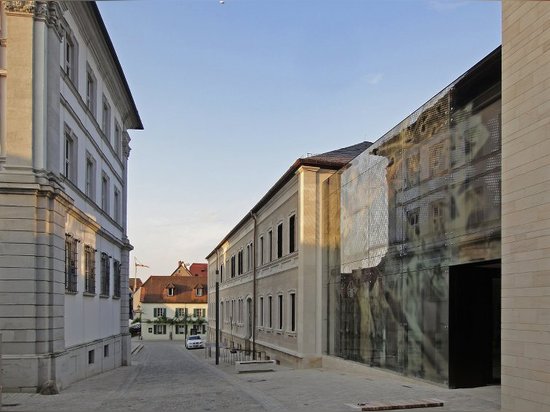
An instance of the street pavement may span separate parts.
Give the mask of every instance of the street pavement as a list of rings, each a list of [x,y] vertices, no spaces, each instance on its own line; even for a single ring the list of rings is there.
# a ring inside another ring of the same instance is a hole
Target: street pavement
[[[218,366],[214,365],[214,358],[205,356],[205,350],[187,350],[180,342],[157,342],[133,341],[132,366],[119,368],[75,383],[57,395],[22,394],[4,393],[2,411],[184,411],[312,411],[351,412],[360,410],[358,404],[368,402],[436,398],[446,403],[443,407],[421,409],[425,411],[499,411],[500,387],[494,386],[471,389],[451,390],[384,371],[365,367],[359,371],[327,369],[294,369],[278,365],[275,371],[237,374],[234,366],[221,360]]]

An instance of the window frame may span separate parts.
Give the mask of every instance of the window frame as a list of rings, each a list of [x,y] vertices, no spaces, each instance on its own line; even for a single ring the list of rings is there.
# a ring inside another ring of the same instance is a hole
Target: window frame
[[[91,66],[87,62],[86,73],[86,105],[92,114],[95,119],[97,116],[97,111],[96,113],[97,105],[97,81]]]
[[[65,234],[65,291],[71,293],[78,293],[78,253],[77,246],[78,242],[76,238],[69,234]]]
[[[96,265],[95,259],[96,249],[89,245],[85,245],[84,250],[84,255],[85,275],[84,279],[85,283],[85,293],[96,295],[96,283],[95,279],[96,275],[95,270]]]
[[[113,259],[113,297],[118,298],[122,297],[121,296],[121,262],[115,259]]]
[[[288,233],[289,247],[289,254],[293,253],[297,251],[296,232],[296,215],[294,212],[293,214],[289,216],[289,220],[288,225],[289,229]]]
[[[277,259],[279,259],[283,257],[284,237],[284,225],[282,221],[278,223],[277,228]]]
[[[100,288],[101,288],[100,296],[105,297],[109,297],[110,293],[110,256],[105,252],[101,252],[100,268],[101,284]]]
[[[101,129],[106,138],[110,143],[111,131],[111,125],[112,121],[111,116],[111,105],[104,93],[102,96],[102,125]]]

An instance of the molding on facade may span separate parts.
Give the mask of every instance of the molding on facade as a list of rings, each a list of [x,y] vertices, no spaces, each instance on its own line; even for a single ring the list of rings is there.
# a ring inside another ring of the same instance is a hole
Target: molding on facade
[[[129,135],[125,130],[123,133],[122,146],[123,154],[126,159],[128,159],[130,155],[131,149],[130,145],[129,144],[131,140],[130,136]]]
[[[6,0],[4,3],[5,10],[9,13],[17,13],[33,15],[35,11],[35,0]]]

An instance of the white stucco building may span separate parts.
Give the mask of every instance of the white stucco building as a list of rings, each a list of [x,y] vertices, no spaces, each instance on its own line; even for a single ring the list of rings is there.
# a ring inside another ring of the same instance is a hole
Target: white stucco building
[[[1,1],[0,7],[0,196],[0,330],[2,334],[3,390],[36,391],[45,386],[61,389],[74,381],[129,363],[128,304],[128,256],[131,246],[126,235],[127,167],[130,140],[127,130],[143,128],[131,93],[115,51],[95,2],[31,1]]]
[[[220,319],[221,343],[225,346],[264,352],[267,356],[300,366],[320,366],[326,332],[324,318],[326,314],[323,290],[326,286],[326,275],[323,271],[323,255],[326,249],[324,245],[328,240],[319,223],[324,212],[322,204],[324,182],[369,146],[369,141],[319,155],[298,159],[251,210],[221,241],[207,257],[209,269],[209,342],[215,341],[215,286],[217,269],[220,283]]]

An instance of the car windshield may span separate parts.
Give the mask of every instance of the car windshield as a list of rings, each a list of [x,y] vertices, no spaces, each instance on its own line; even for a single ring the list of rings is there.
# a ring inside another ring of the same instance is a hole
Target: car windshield
[[[201,339],[200,336],[191,336],[190,335],[189,340],[199,340]]]

